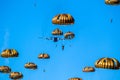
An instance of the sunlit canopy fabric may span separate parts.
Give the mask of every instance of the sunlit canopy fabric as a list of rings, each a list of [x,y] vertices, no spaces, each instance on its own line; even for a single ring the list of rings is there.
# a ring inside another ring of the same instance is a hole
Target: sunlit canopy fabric
[[[100,68],[113,69],[119,69],[120,64],[118,60],[114,58],[102,58],[98,60],[97,60],[95,64],[95,67]]]
[[[63,32],[59,29],[58,28],[52,31],[52,35],[63,35]]]
[[[10,67],[6,66],[0,66],[0,72],[3,73],[7,73],[11,72],[11,71]]]
[[[70,32],[66,32],[64,35],[64,38],[67,39],[72,39],[76,36],[75,35],[74,33],[69,31]]]
[[[49,59],[50,57],[48,54],[44,53],[40,54],[38,56],[39,59]]]
[[[105,0],[105,3],[109,5],[116,5],[120,4],[120,0]]]
[[[63,25],[67,25],[74,24],[74,18],[69,14],[60,14],[56,15],[54,18],[53,16],[52,23],[54,24]]]
[[[81,80],[83,79],[76,77],[72,77],[74,78],[70,78],[69,80]]]
[[[18,52],[14,49],[6,49],[2,51],[1,56],[1,57],[5,58],[14,57],[18,57]]]
[[[33,70],[37,69],[37,65],[36,64],[32,62],[29,62],[25,64],[24,67],[28,69],[33,69]]]
[[[89,66],[83,68],[83,72],[94,72],[95,71],[94,67],[87,67]]]
[[[23,78],[23,74],[19,72],[11,72],[9,76],[9,78],[14,79],[19,79]]]

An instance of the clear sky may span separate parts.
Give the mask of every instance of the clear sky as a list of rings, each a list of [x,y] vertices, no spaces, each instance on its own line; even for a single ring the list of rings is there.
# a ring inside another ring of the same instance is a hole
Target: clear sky
[[[95,68],[97,70],[96,71],[92,73],[86,73],[82,72],[82,69],[86,66],[94,66],[95,61],[99,59],[99,58],[106,57],[115,58],[120,61],[120,6],[114,6],[106,5],[103,0],[91,0],[93,1],[87,0],[0,0],[0,53],[1,51],[7,48],[12,48],[16,49],[19,53],[19,57],[15,58],[5,59],[0,57],[0,66],[5,65],[10,66],[13,72],[14,71],[22,72],[24,76],[22,80],[66,80],[72,77],[79,77],[83,79],[84,80],[120,80],[120,70],[99,69]],[[56,43],[42,39],[38,39],[39,36],[48,37],[52,36],[51,33],[55,28],[59,28],[64,32],[71,31],[75,33],[75,37],[73,40],[69,41],[60,41]],[[56,14],[60,14],[61,13],[67,13],[71,14],[74,18],[75,19],[75,23],[73,25],[63,26],[58,25],[54,25],[51,23],[52,19]],[[39,69],[35,70],[29,70],[24,68],[24,64],[28,62],[33,62],[37,64]],[[50,59],[46,60],[41,60],[37,58],[39,53],[43,53],[41,52],[45,52],[50,55]],[[10,80],[9,78],[9,74],[4,74],[0,73],[0,80]],[[65,45],[65,49],[63,52],[61,49],[61,45],[63,44]],[[114,22],[110,23],[110,21],[112,18]],[[55,45],[59,45],[56,48]],[[44,69],[47,72],[43,72]]]

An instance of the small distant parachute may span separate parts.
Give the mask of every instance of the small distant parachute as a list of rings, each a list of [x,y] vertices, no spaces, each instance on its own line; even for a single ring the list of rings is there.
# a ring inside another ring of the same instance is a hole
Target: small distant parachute
[[[40,54],[39,54],[38,58],[41,59],[49,59],[50,57],[48,54],[44,53]]]
[[[84,67],[83,70],[83,72],[94,72],[96,70],[92,67]]]
[[[23,78],[23,74],[19,72],[11,72],[9,76],[9,78],[14,79],[19,79]]]
[[[65,46],[66,45],[62,45],[62,50],[64,50]]]
[[[120,4],[120,0],[105,0],[105,4],[112,5],[116,5]]]
[[[0,66],[0,72],[3,73],[10,73],[11,71],[11,69],[7,66]]]
[[[70,32],[66,32],[64,35],[64,38],[67,39],[72,39],[76,36],[75,35],[74,33],[69,31]]]
[[[117,59],[113,58],[102,58],[98,60],[97,60],[95,64],[95,67],[100,68],[113,69],[119,69],[120,65],[119,61]]]
[[[14,49],[6,49],[2,51],[1,56],[1,57],[5,58],[14,57],[18,57],[18,52]]]
[[[54,18],[53,16],[52,23],[54,24],[63,25],[67,25],[74,24],[74,18],[69,14],[60,14],[56,15]]]
[[[63,32],[59,29],[58,28],[52,31],[52,35],[63,35]]]
[[[29,62],[24,65],[25,68],[34,70],[37,69],[37,65],[36,64],[32,62]]]
[[[75,77],[73,78],[68,79],[70,80],[83,80],[81,78]]]

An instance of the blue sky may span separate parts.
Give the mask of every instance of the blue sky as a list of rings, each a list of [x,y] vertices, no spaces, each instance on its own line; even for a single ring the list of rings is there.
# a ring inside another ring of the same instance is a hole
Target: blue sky
[[[0,65],[7,65],[11,67],[13,71],[17,71],[22,72],[24,76],[22,80],[57,80],[67,80],[68,78],[75,77],[79,77],[83,79],[84,80],[119,80],[120,78],[119,73],[120,75],[120,70],[96,69],[96,71],[92,73],[83,73],[82,70],[85,66],[94,66],[95,61],[103,57],[111,57],[115,58],[120,61],[120,36],[120,6],[114,6],[106,5],[103,0],[76,0],[78,1],[72,0],[60,0],[62,1],[54,0],[0,0],[0,53],[4,49],[8,48],[12,48],[16,49],[19,53],[19,57],[18,58],[14,58],[6,59],[0,57]],[[75,37],[73,40],[69,41],[60,41],[56,43],[42,39],[38,39],[38,37],[42,36],[47,37],[52,36],[51,33],[55,28],[60,28],[64,32],[71,31],[75,33]],[[61,14],[59,13],[68,13],[72,15],[74,17],[75,21],[74,25],[70,25],[66,26],[55,25],[51,23],[52,18],[57,14]],[[29,70],[24,68],[24,64],[28,62],[33,62],[37,64],[39,69],[35,70]],[[37,58],[38,54],[44,52],[45,52],[49,54],[51,58],[47,60],[40,60]],[[4,74],[0,73],[0,80],[10,80],[8,76],[10,75],[8,74]],[[65,49],[63,52],[61,49],[61,45],[65,43]],[[110,23],[110,19],[114,19],[112,23]],[[36,1],[36,7],[33,6]],[[46,72],[42,72],[45,68]],[[59,45],[56,48],[55,45]]]

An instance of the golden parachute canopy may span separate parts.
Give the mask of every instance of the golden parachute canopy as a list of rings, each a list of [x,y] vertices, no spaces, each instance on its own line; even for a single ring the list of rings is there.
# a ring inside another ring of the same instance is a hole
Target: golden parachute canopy
[[[7,66],[0,66],[0,72],[3,73],[7,73],[11,72],[11,69]]]
[[[39,54],[38,58],[41,59],[49,59],[50,57],[48,54],[44,53],[40,54]]]
[[[73,78],[68,79],[70,80],[83,80],[81,78],[75,77]]]
[[[74,18],[69,14],[60,14],[56,15],[54,18],[53,16],[52,22],[53,24],[66,25],[74,24]]]
[[[23,74],[19,72],[11,72],[9,76],[9,78],[14,79],[19,79],[23,78]]]
[[[59,29],[58,28],[52,31],[52,35],[63,35],[63,32]]]
[[[67,39],[72,39],[76,36],[75,35],[74,33],[69,31],[70,32],[66,32],[64,35],[64,38]]]
[[[25,64],[24,67],[28,69],[33,69],[33,70],[37,69],[37,65],[36,64],[32,62],[29,62]]]
[[[84,67],[83,70],[83,72],[94,72],[96,70],[92,67]]]
[[[113,69],[119,69],[120,65],[119,61],[117,59],[113,58],[102,58],[98,60],[97,60],[95,64],[95,67],[100,68]]]
[[[120,4],[120,0],[105,0],[105,4],[112,5],[116,5]]]
[[[5,58],[14,57],[18,57],[18,52],[14,49],[6,49],[2,51],[1,56],[1,57]]]

